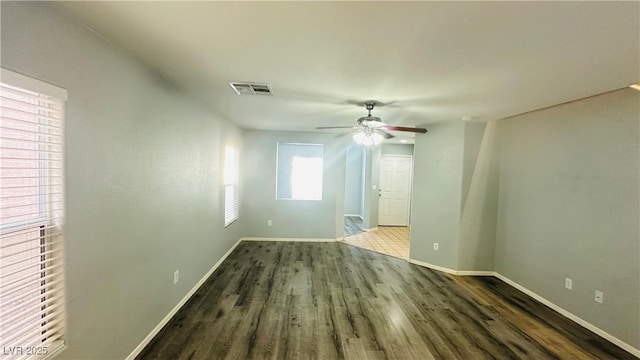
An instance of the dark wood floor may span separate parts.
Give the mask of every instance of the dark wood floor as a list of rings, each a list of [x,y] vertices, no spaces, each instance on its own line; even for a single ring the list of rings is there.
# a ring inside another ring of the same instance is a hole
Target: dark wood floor
[[[635,359],[633,356],[493,277],[456,277],[410,264],[405,261],[342,243],[242,242],[140,355],[140,359],[234,359],[257,358],[296,359],[590,359]]]

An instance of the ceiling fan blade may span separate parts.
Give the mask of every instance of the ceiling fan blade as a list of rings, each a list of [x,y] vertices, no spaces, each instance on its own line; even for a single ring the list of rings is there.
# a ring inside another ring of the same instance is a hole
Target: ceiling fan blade
[[[396,131],[412,132],[417,133],[426,133],[428,129],[422,128],[406,127],[391,125],[383,125],[385,126],[381,126],[387,130]]]
[[[380,133],[385,139],[390,139],[395,137],[395,136],[388,132],[382,129],[376,129],[376,132]]]
[[[335,126],[333,127],[316,127],[316,129],[357,129],[362,127],[356,126]]]

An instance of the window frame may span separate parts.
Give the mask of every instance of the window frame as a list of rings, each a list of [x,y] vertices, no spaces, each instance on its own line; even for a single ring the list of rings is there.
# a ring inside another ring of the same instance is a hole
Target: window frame
[[[230,145],[226,145],[224,155],[223,182],[224,205],[223,209],[224,221],[224,228],[228,227],[239,219],[240,212],[239,189],[239,150],[234,146]],[[227,201],[229,201],[228,194],[228,188],[235,195],[235,214],[227,214],[228,206]],[[233,166],[235,173],[233,174],[227,174],[231,170],[229,166]],[[231,160],[231,164],[227,163]]]

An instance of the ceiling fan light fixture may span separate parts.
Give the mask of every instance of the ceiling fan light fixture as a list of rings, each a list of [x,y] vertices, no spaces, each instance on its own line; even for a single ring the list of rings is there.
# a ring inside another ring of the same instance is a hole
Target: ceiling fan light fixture
[[[372,133],[363,132],[359,132],[355,134],[354,133],[353,138],[355,142],[361,145],[368,146],[376,146],[382,143],[384,137],[380,134],[374,132]]]
[[[372,140],[374,145],[378,145],[382,143],[384,139],[384,135],[383,137],[382,135],[377,133],[373,133],[371,136]]]

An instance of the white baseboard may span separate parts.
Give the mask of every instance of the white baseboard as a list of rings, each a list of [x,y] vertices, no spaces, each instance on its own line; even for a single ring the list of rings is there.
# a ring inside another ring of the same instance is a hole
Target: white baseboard
[[[279,238],[257,237],[244,237],[239,240],[244,241],[270,241],[293,242],[336,242],[336,239],[330,238]]]
[[[515,282],[505,276],[498,273],[494,273],[494,276],[515,288],[530,296],[536,300],[569,319],[616,345],[640,359],[640,349],[634,348],[632,345],[628,344],[603,330],[579,317],[564,309],[534,292]]]
[[[495,272],[493,271],[457,271],[456,275],[461,276],[495,276]]]
[[[160,322],[142,341],[126,358],[126,360],[134,360],[140,353],[153,339],[171,319],[193,295],[198,289],[213,273],[228,256],[229,256],[242,240],[240,237],[234,244],[213,266],[176,305]]]
[[[409,259],[408,262],[414,264],[436,270],[440,271],[454,275],[463,276],[494,276],[496,272],[492,271],[459,271],[444,267],[432,264],[411,259]]]
[[[423,262],[412,259],[408,259],[409,263],[425,267],[443,272],[455,275],[457,275],[457,271],[449,268],[444,267]]]

